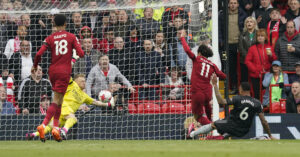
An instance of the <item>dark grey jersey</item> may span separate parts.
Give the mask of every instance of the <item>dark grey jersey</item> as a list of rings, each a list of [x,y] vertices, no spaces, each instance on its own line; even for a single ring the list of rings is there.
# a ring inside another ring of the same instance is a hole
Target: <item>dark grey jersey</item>
[[[233,109],[230,113],[229,120],[231,120],[240,126],[244,128],[250,128],[252,123],[253,118],[256,114],[257,113],[261,113],[263,108],[262,105],[259,100],[256,99],[249,96],[241,96],[237,95],[239,96],[234,96],[231,101],[228,101],[228,104],[233,104],[234,108]]]

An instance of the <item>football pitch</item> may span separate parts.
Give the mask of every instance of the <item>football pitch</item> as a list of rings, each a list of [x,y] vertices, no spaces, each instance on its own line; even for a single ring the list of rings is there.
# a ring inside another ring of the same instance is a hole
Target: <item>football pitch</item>
[[[173,140],[99,140],[82,141],[73,140],[69,141],[64,141],[60,143],[52,141],[47,141],[46,143],[42,143],[39,141],[0,141],[0,157],[40,157],[44,156],[55,157],[96,157],[100,156],[107,157],[173,157],[177,156],[184,157],[189,156],[202,157],[215,157],[217,156],[232,157],[295,157],[300,156],[300,140],[287,140],[265,141],[243,140],[210,141],[189,140],[185,141]]]

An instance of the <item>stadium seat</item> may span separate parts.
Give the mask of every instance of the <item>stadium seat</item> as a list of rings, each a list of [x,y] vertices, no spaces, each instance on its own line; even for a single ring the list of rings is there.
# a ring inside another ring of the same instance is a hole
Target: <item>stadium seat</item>
[[[160,106],[158,104],[152,103],[146,103],[142,104],[139,104],[138,106],[137,113],[140,114],[153,114],[160,113]]]
[[[183,104],[179,103],[165,103],[167,104],[163,104],[162,107],[162,113],[170,113],[181,114],[185,113],[185,108]]]
[[[280,99],[280,102],[275,102],[271,104],[270,105],[270,113],[286,113],[286,103],[285,99]]]
[[[185,112],[188,113],[192,113],[192,110],[191,103],[189,103],[185,105]]]
[[[133,104],[128,104],[128,110],[130,114],[136,114],[137,113],[137,109],[135,105]]]

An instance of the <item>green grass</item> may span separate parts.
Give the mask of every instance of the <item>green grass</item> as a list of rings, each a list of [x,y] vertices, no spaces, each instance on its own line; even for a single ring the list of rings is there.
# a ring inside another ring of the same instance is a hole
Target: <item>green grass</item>
[[[149,140],[144,141],[142,140],[137,141],[135,140],[113,140],[105,141],[98,140],[96,141],[64,141],[60,143],[52,141],[47,141],[46,143],[42,143],[39,141],[0,141],[0,157],[11,157],[15,156],[20,157],[43,157],[41,156],[57,157],[61,156],[68,157],[98,157],[100,156],[107,157],[171,157],[180,156],[185,157],[189,156],[202,157],[214,157],[218,156],[231,157],[280,157],[278,156],[287,157],[296,157],[300,156],[300,140],[287,140],[265,141],[238,140],[216,141],[206,141],[190,140],[186,141],[168,140],[155,141]]]

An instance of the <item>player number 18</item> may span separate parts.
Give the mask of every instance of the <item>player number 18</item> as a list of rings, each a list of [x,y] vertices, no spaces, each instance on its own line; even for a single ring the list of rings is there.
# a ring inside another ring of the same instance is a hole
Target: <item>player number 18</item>
[[[64,40],[56,41],[54,42],[56,46],[56,55],[63,55],[67,53],[68,49],[67,48],[68,42],[67,41],[63,39]]]

